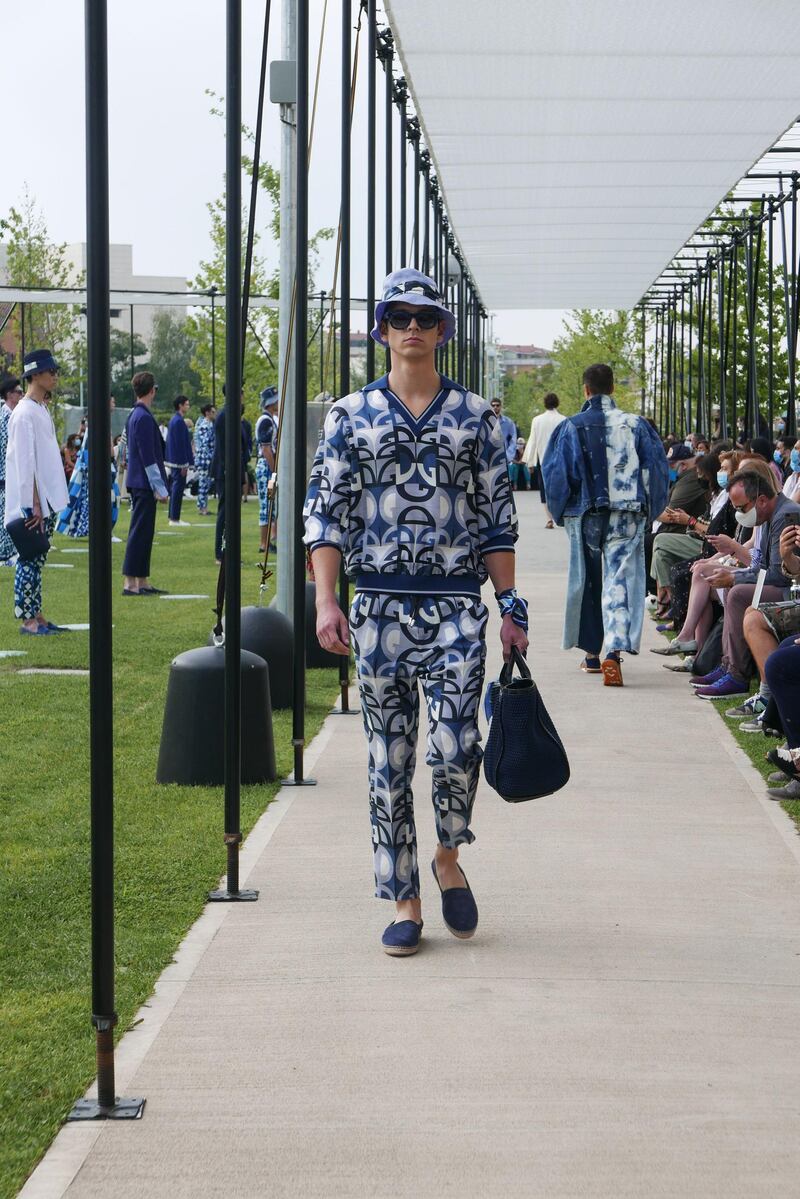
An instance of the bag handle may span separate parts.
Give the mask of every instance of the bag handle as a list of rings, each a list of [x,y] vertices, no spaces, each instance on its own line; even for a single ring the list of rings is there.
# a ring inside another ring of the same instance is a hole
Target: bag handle
[[[501,686],[507,686],[512,680],[515,666],[524,680],[532,680],[531,672],[525,659],[520,650],[514,645],[511,652],[512,656],[508,662],[504,662],[499,679]]]

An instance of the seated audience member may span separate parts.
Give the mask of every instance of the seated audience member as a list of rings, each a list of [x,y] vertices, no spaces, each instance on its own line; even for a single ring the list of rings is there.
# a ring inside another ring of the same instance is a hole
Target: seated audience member
[[[727,495],[727,480],[738,470],[740,455],[735,451],[729,451],[720,458],[716,479],[717,490],[711,503],[708,522],[698,521],[699,535],[702,539],[699,558],[678,562],[671,570],[670,579],[672,627],[680,632],[667,648],[655,651],[663,654],[694,653],[701,645],[713,623],[712,612],[713,593],[705,586],[700,564],[724,557],[722,547],[715,546],[715,539],[721,536],[734,540],[738,532],[740,542],[744,540],[745,532],[737,523]],[[741,558],[741,564],[749,566],[750,558],[749,553]],[[683,649],[684,644],[696,643],[691,649]],[[688,614],[691,603],[692,615]]]
[[[787,524],[800,521],[800,507],[775,490],[774,484],[751,466],[736,472],[728,483],[729,499],[736,512],[736,519],[743,527],[753,529],[764,526],[759,547],[759,559],[743,569],[718,568],[709,578],[710,586],[725,589],[725,612],[723,628],[723,650],[720,676],[715,682],[697,687],[696,694],[702,699],[724,698],[748,693],[753,661],[743,633],[744,615],[752,600],[759,571],[766,570],[766,576],[761,599],[767,602],[784,600],[788,590],[788,580],[782,568],[780,545],[780,536]]]
[[[766,437],[758,436],[750,439],[747,445],[750,455],[759,457],[769,465],[776,483],[776,487],[780,491],[784,482],[784,473],[774,458],[774,449],[772,444]]]
[[[744,731],[761,731],[761,723],[770,698],[770,691],[765,674],[766,661],[784,639],[800,633],[800,605],[789,600],[761,603],[757,609],[749,607],[745,612],[743,624],[744,636],[758,672],[760,684],[757,692],[735,708],[729,709],[725,714],[732,718],[748,717],[749,721],[739,727]],[[798,525],[787,524],[781,534],[779,545],[782,569],[790,584],[799,567],[794,553],[798,540]]]
[[[784,495],[795,502],[800,502],[800,439],[792,444],[788,452],[785,480],[782,489]]]
[[[784,747],[770,751],[766,756],[785,776],[789,783],[782,789],[768,789],[768,796],[778,799],[800,799],[800,637],[793,634],[783,640],[767,659],[765,665],[765,679],[772,696],[770,707],[774,706],[787,741]],[[765,723],[769,715],[769,709],[762,715]],[[800,565],[800,560],[795,559],[795,568]]]
[[[701,555],[703,547],[702,539],[709,531],[712,518],[727,504],[727,493],[718,480],[720,461],[717,456],[709,454],[695,459],[695,475],[706,491],[706,509],[701,516],[695,517],[680,509],[668,505],[664,513],[668,522],[682,527],[683,532],[659,531],[653,540],[652,571],[657,583],[659,600],[665,605],[672,597],[670,576],[673,568],[679,562],[692,561]]]
[[[671,485],[667,506],[654,520],[652,530],[645,535],[645,561],[648,578],[652,572],[652,555],[654,540],[659,533],[672,532],[685,535],[686,525],[671,521],[668,514],[670,510],[680,510],[690,517],[699,517],[704,514],[708,501],[706,482],[699,479],[694,468],[695,456],[689,447],[680,442],[671,446],[667,454]],[[656,613],[660,619],[666,618],[669,608],[669,596],[659,595]],[[658,595],[658,589],[654,580],[650,579],[649,590]]]
[[[62,456],[64,467],[65,476],[68,482],[74,470],[80,446],[80,438],[76,435],[71,435],[67,440],[62,448]]]

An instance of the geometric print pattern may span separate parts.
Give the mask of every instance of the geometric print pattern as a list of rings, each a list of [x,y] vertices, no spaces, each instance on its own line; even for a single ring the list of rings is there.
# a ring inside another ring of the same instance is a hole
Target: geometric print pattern
[[[368,776],[377,898],[400,900],[417,897],[420,892],[412,786],[419,721],[419,683],[426,701],[429,724],[426,762],[432,767],[434,811],[438,841],[448,849],[474,841],[470,825],[482,754],[477,719],[484,673],[487,608],[480,600],[460,597],[400,596],[371,592],[357,592],[349,614],[364,724],[368,742]]]
[[[195,426],[194,445],[195,464],[198,488],[197,493],[197,504],[198,510],[203,511],[207,510],[210,481],[209,469],[213,457],[215,437],[214,423],[202,415]]]
[[[259,525],[264,528],[269,522],[269,507],[268,484],[272,474],[266,459],[260,456],[257,460],[256,471],[256,478],[259,506]]]
[[[14,612],[16,617],[22,620],[33,619],[42,610],[42,569],[46,561],[47,553],[25,561],[19,558],[15,566],[14,589]],[[45,532],[48,537],[52,536],[56,520],[56,514],[52,513],[44,519]]]
[[[364,571],[447,577],[475,574],[484,582],[487,576],[482,554],[493,549],[512,549],[517,535],[517,520],[509,481],[502,431],[487,402],[443,377],[441,391],[419,418],[415,419],[383,378],[332,405],[326,419],[311,476],[305,507],[305,542],[311,547],[329,543],[343,552],[347,573],[352,577]]]
[[[88,430],[83,439],[68,485],[68,497],[67,506],[58,514],[57,531],[72,538],[84,538],[89,536],[89,435]],[[117,465],[112,457],[110,461],[111,524],[113,528],[117,521],[119,509],[119,487],[117,483]]]

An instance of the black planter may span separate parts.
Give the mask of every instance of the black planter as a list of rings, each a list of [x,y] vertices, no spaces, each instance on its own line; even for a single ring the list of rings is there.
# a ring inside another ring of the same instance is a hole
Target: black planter
[[[293,697],[293,632],[291,620],[273,606],[265,607],[250,606],[241,609],[241,648],[264,659],[268,666],[271,707],[275,710],[291,708]],[[209,638],[209,645],[213,645],[213,633]]]
[[[156,778],[157,782],[187,785],[222,785],[224,781],[224,649],[214,647],[202,647],[182,653],[171,663]],[[242,715],[241,744],[241,780],[243,784],[258,784],[277,779],[272,724],[269,672],[266,662],[256,654],[243,650],[241,656]]]

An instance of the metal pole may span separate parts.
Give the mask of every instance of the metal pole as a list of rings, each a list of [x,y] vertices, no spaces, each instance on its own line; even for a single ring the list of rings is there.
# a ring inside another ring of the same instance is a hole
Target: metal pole
[[[387,30],[383,33],[381,54],[385,72],[385,268],[387,276],[393,270],[393,135],[392,131],[393,103],[393,83],[392,66],[393,56],[391,31]]]
[[[324,308],[326,292],[321,289],[320,294],[319,332],[320,336],[320,388],[321,398],[324,397],[325,388],[324,369]]]
[[[294,462],[295,489],[293,494],[295,523],[295,547],[293,613],[294,643],[293,676],[293,733],[294,767],[292,785],[314,785],[314,780],[305,778],[303,769],[305,712],[306,578],[302,512],[307,475],[306,456],[306,421],[308,380],[306,345],[308,325],[308,300],[306,282],[308,270],[308,127],[309,121],[308,78],[309,17],[307,0],[297,0],[297,94],[296,117],[298,151],[296,178],[296,262],[298,283],[295,300],[295,361]]]
[[[210,287],[211,307],[211,352],[212,356],[211,369],[212,391],[212,404],[216,405],[216,331],[215,300],[217,292],[216,287]]]
[[[90,736],[91,894],[92,1022],[96,1036],[97,1101],[79,1100],[68,1117],[72,1120],[103,1118],[130,1119],[141,1116],[145,1100],[116,1098],[113,1031],[118,1019],[115,1007],[114,946],[114,783],[111,564],[111,510],[109,486],[110,404],[108,153],[108,77],[106,0],[85,0],[86,187],[87,191],[87,271],[86,275],[89,409],[93,448],[89,463],[90,542],[89,547],[90,680],[89,685]]]
[[[772,433],[774,417],[774,348],[773,344],[774,330],[774,286],[773,265],[775,208],[772,195],[770,196],[768,206],[768,290],[767,299],[768,321],[768,412],[769,428]]]
[[[350,324],[351,278],[350,262],[351,248],[351,167],[352,149],[351,126],[351,64],[352,48],[351,25],[351,0],[342,0],[341,50],[341,152],[340,219],[341,231],[340,264],[341,342],[339,392],[342,397],[350,393]],[[349,713],[349,656],[341,655],[339,662],[340,708],[342,713]],[[344,613],[349,612],[349,580],[342,560],[339,576],[339,604]]]
[[[400,244],[399,249],[400,261],[399,266],[404,268],[407,264],[407,118],[405,80],[400,80],[397,86],[397,98],[400,114],[399,150],[400,158]]]
[[[413,265],[415,269],[420,270],[420,186],[421,182],[420,145],[420,135],[419,126],[415,122],[412,132],[414,151],[414,231],[413,239],[414,247]]]
[[[295,103],[280,104],[281,138],[280,207],[279,362],[278,385],[282,393],[281,414],[281,449],[278,462],[278,491],[282,505],[278,531],[276,606],[288,619],[292,617],[296,542],[294,526],[294,423],[293,416],[295,404],[294,381],[293,294],[296,278],[295,247],[295,189],[298,142],[295,125]],[[295,63],[297,25],[296,0],[286,0],[281,6],[282,20],[282,60]],[[295,653],[304,656],[304,648],[295,644]]]
[[[646,395],[646,316],[645,307],[641,308],[641,345],[640,368],[640,376],[641,382],[640,386],[641,396],[641,415],[645,417]]]
[[[255,223],[259,182],[260,154],[266,84],[266,78],[268,55],[268,42],[271,0],[266,0],[260,69],[252,173],[243,287],[241,324],[242,332],[241,354],[242,374],[244,370],[247,325],[252,267],[252,258],[255,233]]]
[[[375,286],[376,258],[375,254],[376,224],[375,208],[376,204],[376,80],[377,24],[376,0],[368,0],[367,96],[367,272],[366,305],[366,374],[368,382],[375,378],[375,360],[376,344],[369,334],[374,324],[375,308]]]
[[[224,556],[226,617],[225,628],[224,764],[225,818],[224,842],[227,856],[227,877],[225,887],[210,893],[209,899],[217,901],[256,900],[259,892],[239,889],[239,850],[242,839],[240,815],[241,765],[241,510],[242,476],[241,446],[243,291],[242,279],[241,162],[241,72],[242,0],[226,0],[226,233],[225,266],[225,543]]]
[[[430,160],[427,150],[421,157],[425,174],[424,219],[424,227],[421,271],[430,277],[430,226],[431,204]]]
[[[134,337],[134,308],[132,303],[130,306],[130,361],[131,379],[135,373]]]

